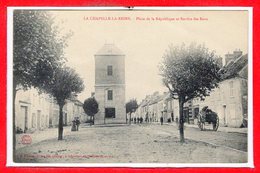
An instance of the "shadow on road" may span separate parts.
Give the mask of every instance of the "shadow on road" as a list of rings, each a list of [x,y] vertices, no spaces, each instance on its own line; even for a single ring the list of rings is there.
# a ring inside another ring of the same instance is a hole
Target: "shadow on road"
[[[120,127],[121,126],[122,127],[129,126],[129,124],[99,124],[91,125],[87,123],[84,124],[83,125],[82,123],[81,128],[88,128],[93,127],[91,128],[98,127]]]

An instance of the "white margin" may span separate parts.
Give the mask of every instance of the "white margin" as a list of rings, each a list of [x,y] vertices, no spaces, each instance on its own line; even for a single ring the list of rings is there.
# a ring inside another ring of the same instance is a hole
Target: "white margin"
[[[13,89],[12,91],[13,85],[13,39],[13,9],[9,8],[7,8],[7,117],[7,122],[6,126],[7,134],[7,159],[7,167],[11,162],[13,165],[13,136],[12,138],[13,130],[12,126],[13,122],[13,111],[12,107],[13,97]]]
[[[248,12],[249,12],[248,31],[248,128],[248,163],[251,168],[254,168],[254,163],[253,142],[253,100],[253,8],[249,8]]]
[[[253,8],[251,7],[17,7],[11,6],[13,7],[7,7],[7,116],[7,125],[6,123],[7,131],[7,159],[6,166],[13,167],[120,167],[153,168],[159,168],[166,167],[170,168],[199,167],[212,167],[243,168],[245,167],[254,168],[254,164],[253,159],[254,159],[253,148],[253,46]],[[13,153],[12,148],[13,142],[12,133],[13,135],[13,130],[11,125],[13,124],[12,115],[13,112],[12,105],[13,72],[12,74],[13,66],[13,11],[15,9],[50,10],[98,10],[120,10],[124,11],[131,10],[135,11],[139,10],[146,11],[150,10],[161,11],[173,10],[178,11],[191,11],[193,10],[208,11],[212,10],[217,11],[249,11],[248,19],[249,17],[248,26],[248,62],[249,66],[248,71],[248,163],[180,163],[176,164],[172,163],[46,163],[14,163],[12,157]]]

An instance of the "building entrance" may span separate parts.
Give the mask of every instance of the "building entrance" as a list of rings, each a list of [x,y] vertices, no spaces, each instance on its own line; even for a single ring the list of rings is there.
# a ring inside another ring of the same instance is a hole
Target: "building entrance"
[[[105,108],[105,118],[115,118],[115,108]]]

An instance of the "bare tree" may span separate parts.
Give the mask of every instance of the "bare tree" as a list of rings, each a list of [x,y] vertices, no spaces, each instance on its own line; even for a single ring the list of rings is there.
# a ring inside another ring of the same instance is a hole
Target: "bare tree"
[[[58,136],[58,140],[62,140],[63,138],[63,108],[66,102],[66,100],[70,98],[78,93],[82,92],[84,90],[84,86],[83,81],[74,70],[68,67],[59,67],[54,70],[54,72],[53,79],[47,84],[48,86],[46,90],[50,94],[56,99],[57,103],[59,106],[59,115]]]
[[[192,42],[189,46],[185,46],[185,44],[176,47],[170,46],[164,55],[162,61],[159,66],[160,71],[163,78],[163,82],[170,92],[172,97],[179,100],[179,121],[180,141],[184,143],[184,126],[183,107],[184,103],[194,98],[198,97],[202,99],[209,95],[212,89],[218,86],[219,78],[218,72],[220,68],[216,61],[216,56],[214,52],[207,49],[204,45],[193,43]]]

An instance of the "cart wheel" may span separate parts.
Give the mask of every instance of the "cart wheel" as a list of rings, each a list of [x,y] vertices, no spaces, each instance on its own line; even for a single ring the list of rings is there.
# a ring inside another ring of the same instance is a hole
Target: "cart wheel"
[[[216,124],[213,124],[213,130],[216,131],[217,131],[217,130],[219,126],[219,117],[217,115],[216,120]]]

